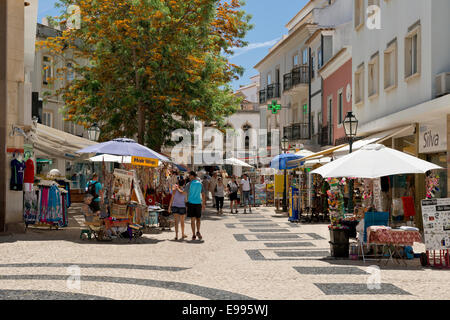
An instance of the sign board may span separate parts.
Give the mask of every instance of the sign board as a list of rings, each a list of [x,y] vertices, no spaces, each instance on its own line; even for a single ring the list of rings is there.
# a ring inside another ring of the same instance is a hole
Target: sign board
[[[422,200],[422,212],[424,231],[425,245],[427,250],[446,250],[450,249],[450,198],[445,199],[438,199]]]
[[[420,124],[419,133],[419,153],[430,153],[445,152],[447,149],[447,129],[446,122],[440,121],[427,124]]]
[[[266,185],[264,184],[256,184],[254,185],[255,189],[255,204],[257,205],[261,205],[265,204],[267,200],[266,193]]]
[[[146,158],[140,157],[134,157],[133,155],[132,160],[132,165],[150,167],[158,167],[159,163],[159,160],[157,159]]]

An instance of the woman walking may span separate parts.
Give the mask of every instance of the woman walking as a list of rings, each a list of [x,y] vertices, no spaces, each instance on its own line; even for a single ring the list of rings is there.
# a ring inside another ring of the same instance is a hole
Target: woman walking
[[[223,210],[225,191],[225,187],[223,183],[223,178],[221,177],[219,177],[215,188],[215,196],[217,213],[219,214],[223,214]]]
[[[238,212],[237,208],[238,206],[237,199],[238,201],[238,194],[239,186],[236,181],[236,177],[234,176],[232,176],[232,180],[229,182],[227,186],[229,194],[230,202],[231,214],[233,214],[233,203],[234,205],[236,215]]]
[[[185,201],[186,193],[184,190],[185,181],[181,179],[178,183],[173,186],[171,200],[169,206],[169,210],[168,208],[169,213],[173,213],[175,218],[175,228],[176,236],[174,240],[177,241],[178,237],[179,223],[181,226],[182,240],[188,237],[185,234],[185,217],[187,212],[186,207]]]

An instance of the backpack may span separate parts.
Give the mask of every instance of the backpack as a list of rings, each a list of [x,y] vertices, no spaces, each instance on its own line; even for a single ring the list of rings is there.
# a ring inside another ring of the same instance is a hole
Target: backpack
[[[93,196],[95,198],[93,199],[97,199],[99,196],[96,192],[96,184],[100,182],[96,181],[93,183],[91,183],[89,184],[87,193]]]

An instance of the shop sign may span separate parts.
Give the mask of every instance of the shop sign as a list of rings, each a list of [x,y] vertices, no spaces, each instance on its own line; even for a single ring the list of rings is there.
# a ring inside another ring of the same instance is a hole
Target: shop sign
[[[159,160],[157,159],[146,158],[140,157],[134,157],[133,155],[132,160],[132,165],[150,167],[158,167],[159,163]]]
[[[419,153],[432,153],[443,152],[447,150],[447,129],[445,123],[435,123],[433,124],[421,124],[419,131]]]

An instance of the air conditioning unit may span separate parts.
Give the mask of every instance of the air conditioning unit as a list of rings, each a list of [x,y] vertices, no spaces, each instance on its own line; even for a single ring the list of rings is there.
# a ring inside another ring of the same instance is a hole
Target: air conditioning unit
[[[450,94],[450,72],[445,72],[447,73],[442,73],[437,75],[436,78],[436,98],[443,96],[447,94]]]

